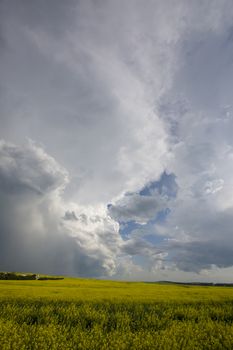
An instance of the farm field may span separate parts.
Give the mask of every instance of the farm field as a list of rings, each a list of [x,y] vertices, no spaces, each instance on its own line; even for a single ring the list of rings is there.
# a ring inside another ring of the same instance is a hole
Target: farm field
[[[222,287],[143,283],[129,282],[118,282],[82,279],[66,278],[62,280],[34,281],[0,281],[0,349],[18,350],[35,349],[129,349],[233,349],[233,288]]]

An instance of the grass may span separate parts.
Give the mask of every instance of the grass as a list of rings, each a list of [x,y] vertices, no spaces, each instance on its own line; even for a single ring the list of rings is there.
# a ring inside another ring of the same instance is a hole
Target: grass
[[[233,288],[205,286],[193,286],[119,282],[66,278],[63,280],[55,281],[0,281],[0,349],[6,350],[27,349],[96,349],[229,349],[233,349]]]

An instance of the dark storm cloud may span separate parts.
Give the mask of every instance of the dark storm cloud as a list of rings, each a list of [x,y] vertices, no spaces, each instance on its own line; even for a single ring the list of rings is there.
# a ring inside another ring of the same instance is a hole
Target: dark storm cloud
[[[220,241],[200,241],[185,243],[174,243],[170,246],[172,250],[175,255],[173,261],[176,265],[178,269],[185,271],[192,272],[194,271],[198,273],[204,269],[210,269],[214,267],[223,268],[229,267],[233,265],[233,248],[227,245],[223,242],[219,240]]]
[[[40,149],[36,147],[33,143],[29,146],[18,148],[14,145],[8,144],[3,141],[0,141],[0,181],[1,191],[8,193],[16,194],[31,191],[43,195],[60,187],[64,187],[68,180],[68,176],[67,172],[57,165],[54,159],[48,156]]]
[[[65,210],[61,201],[61,195],[67,182],[67,173],[53,158],[49,156],[40,148],[34,144],[30,143],[24,147],[20,147],[1,141],[0,146],[0,201],[1,205],[0,218],[1,225],[0,236],[0,265],[2,270],[14,270],[85,275],[90,276],[103,275],[112,269],[114,264],[111,260],[111,255],[107,247],[101,248],[95,238],[89,243],[88,236],[86,242],[82,237],[81,229],[68,228],[62,218]],[[68,219],[68,210],[64,218]]]
[[[134,194],[127,195],[113,205],[109,205],[108,208],[110,216],[119,222],[123,222],[134,221],[138,223],[146,223],[150,220],[154,219],[158,213],[160,211],[166,207],[166,201],[161,198],[159,194],[152,196],[144,196],[136,193]]]
[[[27,26],[34,28],[42,28],[56,36],[60,36],[66,31],[71,20],[73,16],[73,11],[78,2],[73,0],[61,1],[63,0],[52,0],[48,1],[44,0],[37,1],[23,0],[12,0],[14,1],[1,0],[0,5],[1,13],[0,17],[2,22],[7,20],[18,19]]]
[[[124,244],[122,248],[122,251],[130,255],[136,255],[147,256],[147,258],[154,257],[156,257],[161,258],[161,254],[165,252],[164,251],[160,249],[155,247],[154,245],[150,243],[145,240],[139,238],[134,238],[130,240],[124,242]]]

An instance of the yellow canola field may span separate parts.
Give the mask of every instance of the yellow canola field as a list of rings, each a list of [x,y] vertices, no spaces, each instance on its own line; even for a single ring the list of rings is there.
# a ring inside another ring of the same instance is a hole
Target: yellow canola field
[[[210,349],[233,349],[233,287],[213,287],[127,282],[119,282],[69,278],[63,280],[31,281],[0,281],[0,350],[53,349],[88,349],[92,350],[113,349]]]

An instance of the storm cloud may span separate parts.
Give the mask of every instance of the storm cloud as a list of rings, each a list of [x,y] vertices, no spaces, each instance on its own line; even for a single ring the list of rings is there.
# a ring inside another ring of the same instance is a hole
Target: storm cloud
[[[233,204],[232,195],[233,149],[232,132],[233,128],[232,101],[233,8],[230,0],[214,1],[142,1],[57,1],[1,0],[0,5],[0,204],[0,270],[16,270],[103,277],[141,279],[178,279],[199,280],[203,279],[228,280],[233,267],[231,248],[233,244]]]
[[[68,181],[68,174],[53,158],[49,156],[39,147],[31,143],[23,147],[16,146],[2,141],[0,145],[0,190],[1,206],[0,219],[1,225],[0,238],[1,242],[0,249],[0,263],[3,270],[17,270],[26,271],[30,270],[38,272],[60,273],[91,276],[110,274],[114,271],[114,252],[118,236],[114,225],[106,218],[94,216],[90,217],[92,228],[85,228],[82,220],[81,225],[69,223],[72,218],[68,214],[64,215],[66,205],[62,200],[62,194]],[[104,240],[103,234],[109,238]]]

